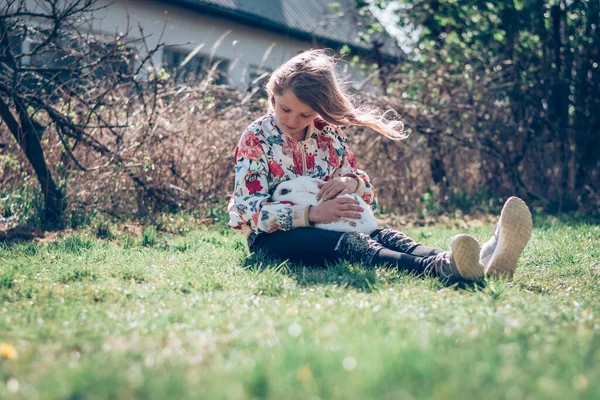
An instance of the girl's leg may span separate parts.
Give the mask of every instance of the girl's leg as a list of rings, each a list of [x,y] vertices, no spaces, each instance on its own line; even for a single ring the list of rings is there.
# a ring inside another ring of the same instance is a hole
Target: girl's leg
[[[278,231],[271,233],[257,235],[250,246],[250,251],[260,251],[269,256],[281,259],[289,259],[293,261],[315,264],[322,264],[326,261],[334,261],[339,258],[367,266],[387,264],[394,265],[399,268],[417,273],[424,273],[428,264],[421,257],[394,251],[387,249],[376,241],[371,239],[368,235],[352,232],[344,233],[312,228],[298,228],[288,231]]]
[[[456,237],[451,245],[452,252],[442,252],[424,257],[388,249],[368,235],[356,232],[336,232],[312,228],[297,228],[289,231],[278,231],[273,233],[257,235],[251,245],[251,251],[261,251],[270,256],[283,259],[313,264],[323,264],[326,260],[331,262],[340,258],[366,266],[371,266],[387,264],[392,265],[399,269],[421,274],[438,276],[446,280],[477,279],[484,273],[478,270],[479,247],[473,238],[461,235],[471,239],[466,241],[462,238]]]
[[[458,235],[451,241],[451,250],[444,252],[440,251],[433,255],[420,256],[390,249],[382,246],[380,242],[374,240],[368,235],[356,232],[348,232],[342,236],[336,248],[344,258],[352,262],[359,262],[369,266],[387,264],[392,265],[401,270],[405,270],[419,274],[434,275],[444,279],[454,281],[464,279],[469,280],[482,278],[483,274],[483,268],[479,262],[479,245],[473,237],[466,235]],[[412,244],[409,239],[404,236],[405,243],[401,249],[411,249],[415,247],[414,240]]]
[[[376,253],[372,261],[372,265],[390,265],[394,266],[400,270],[404,270],[410,272],[421,275],[428,275],[432,274],[437,275],[432,268],[428,268],[431,264],[432,260],[427,257],[421,257],[384,248]]]
[[[374,232],[371,236],[372,238],[382,244],[386,248],[400,252],[422,257],[433,256],[443,252],[442,250],[422,245],[418,243],[401,232],[391,229],[382,229]]]
[[[306,227],[293,229],[289,231],[278,231],[271,233],[265,233],[257,235],[249,247],[252,252],[260,251],[272,257],[311,264],[323,264],[327,261],[334,261],[341,256],[334,249],[344,233]]]

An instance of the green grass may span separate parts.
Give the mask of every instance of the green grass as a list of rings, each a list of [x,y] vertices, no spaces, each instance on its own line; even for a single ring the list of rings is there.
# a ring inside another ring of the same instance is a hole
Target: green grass
[[[195,229],[175,236],[149,226],[138,236],[127,236],[108,224],[77,230],[74,234],[40,245],[31,242],[0,244],[0,342],[13,347],[19,353],[15,359],[0,356],[0,398],[35,399],[227,398],[312,399],[409,399],[413,398],[530,399],[600,398],[600,225],[578,223],[570,226],[553,219],[538,220],[513,282],[490,281],[481,287],[446,287],[435,279],[416,277],[385,269],[367,270],[341,262],[326,269],[271,262],[248,256],[242,236],[221,226]],[[424,244],[446,248],[451,237],[461,231],[440,226],[410,229],[408,233]],[[469,230],[482,242],[491,234],[491,227]]]

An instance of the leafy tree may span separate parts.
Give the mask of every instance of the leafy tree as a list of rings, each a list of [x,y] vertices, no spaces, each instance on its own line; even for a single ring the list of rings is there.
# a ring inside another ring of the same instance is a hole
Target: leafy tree
[[[384,8],[395,2],[399,28],[418,31],[418,38],[409,59],[390,80],[398,83],[388,93],[403,96],[403,101],[415,101],[426,116],[418,123],[410,121],[412,128],[426,135],[432,154],[432,176],[438,185],[444,185],[447,168],[451,168],[442,156],[458,144],[477,148],[481,153],[482,165],[494,171],[487,184],[493,188],[501,188],[499,181],[505,175],[512,186],[505,191],[516,191],[560,209],[571,208],[593,200],[599,202],[600,161],[600,0],[514,0],[499,2],[480,0],[378,0],[375,5]],[[442,115],[443,123],[426,115]]]

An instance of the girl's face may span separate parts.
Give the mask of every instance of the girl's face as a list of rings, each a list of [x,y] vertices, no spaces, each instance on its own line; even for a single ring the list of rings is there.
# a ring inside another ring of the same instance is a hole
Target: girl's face
[[[274,104],[276,121],[279,127],[286,133],[297,139],[303,139],[307,128],[317,116],[317,112],[307,105],[301,102],[296,96],[291,89],[287,89],[281,96],[274,95]]]

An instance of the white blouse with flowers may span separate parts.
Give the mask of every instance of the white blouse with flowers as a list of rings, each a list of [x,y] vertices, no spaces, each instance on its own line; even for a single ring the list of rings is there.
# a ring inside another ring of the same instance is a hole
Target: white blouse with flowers
[[[245,130],[235,150],[235,187],[227,209],[230,217],[229,225],[236,229],[241,230],[247,235],[265,233],[308,226],[308,206],[271,201],[271,197],[279,183],[300,176],[309,176],[327,181],[333,177],[352,176],[358,179],[359,185],[356,191],[375,212],[377,206],[376,193],[366,173],[356,168],[356,158],[348,146],[346,136],[339,128],[320,119],[316,119],[309,125],[305,140],[297,141],[285,134],[276,126],[274,114],[267,114],[254,122]]]

